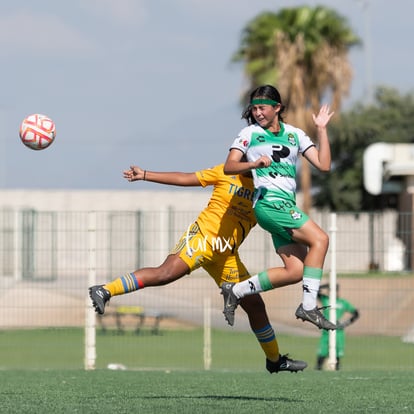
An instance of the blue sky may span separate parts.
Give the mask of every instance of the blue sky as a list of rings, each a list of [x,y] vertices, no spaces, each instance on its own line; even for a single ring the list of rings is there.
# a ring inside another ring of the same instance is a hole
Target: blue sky
[[[352,28],[370,47],[360,47],[351,52],[350,59],[354,69],[354,78],[347,106],[363,99],[369,86],[388,85],[406,93],[413,91],[414,56],[411,40],[414,34],[412,19],[414,4],[411,0],[329,0],[322,1],[206,0],[18,0],[4,1],[0,2],[0,63],[2,67],[0,105],[0,188],[54,189],[130,189],[133,184],[147,189],[155,187],[149,183],[131,184],[122,180],[122,170],[134,163],[151,170],[174,171],[190,171],[211,166],[224,161],[233,138],[244,125],[240,119],[239,97],[245,86],[242,66],[229,64],[231,57],[238,47],[243,27],[260,13],[304,4],[329,6],[347,19]],[[54,119],[57,127],[57,140],[45,151],[32,151],[23,146],[18,137],[19,124],[24,117],[33,113],[44,113]],[[364,13],[364,4],[368,4],[368,13]]]

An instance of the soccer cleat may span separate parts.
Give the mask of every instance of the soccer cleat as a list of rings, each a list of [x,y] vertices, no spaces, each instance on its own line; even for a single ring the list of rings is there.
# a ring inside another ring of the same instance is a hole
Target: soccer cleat
[[[234,283],[223,283],[221,286],[221,294],[223,295],[224,303],[224,308],[223,313],[227,322],[231,326],[235,325],[234,324],[235,310],[239,304],[240,300],[234,295],[233,290]]]
[[[295,313],[296,318],[304,321],[308,321],[315,325],[320,329],[333,330],[337,329],[337,326],[324,317],[320,310],[327,307],[316,308],[309,310],[305,310],[302,304],[300,304]]]
[[[287,354],[285,355],[279,355],[279,360],[275,362],[271,361],[266,358],[266,369],[271,373],[277,373],[281,371],[295,372],[302,371],[307,367],[307,363],[303,361],[290,359]]]
[[[103,288],[103,285],[97,285],[89,288],[89,295],[91,299],[96,312],[101,315],[103,315],[105,311],[105,307],[106,303],[110,300],[111,295],[110,292]]]

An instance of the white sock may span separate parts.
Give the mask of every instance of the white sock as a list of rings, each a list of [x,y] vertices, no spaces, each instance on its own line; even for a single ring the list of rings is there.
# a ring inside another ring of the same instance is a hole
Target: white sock
[[[233,288],[233,292],[238,299],[241,299],[242,297],[258,293],[263,291],[262,287],[261,287],[258,275],[255,275],[242,282],[235,284]]]
[[[310,310],[315,308],[317,304],[317,296],[319,289],[320,283],[319,279],[304,277],[303,280],[303,296],[302,305],[305,310]]]

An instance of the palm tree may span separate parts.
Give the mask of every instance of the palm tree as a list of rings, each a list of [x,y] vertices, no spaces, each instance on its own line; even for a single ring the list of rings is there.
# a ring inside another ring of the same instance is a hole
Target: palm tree
[[[280,9],[279,13],[265,12],[250,21],[243,30],[240,47],[232,58],[233,62],[244,62],[248,84],[247,91],[243,93],[242,100],[245,104],[249,91],[262,84],[272,84],[277,85],[288,111],[289,122],[307,131],[310,136],[315,136],[311,113],[318,110],[323,98],[328,98],[332,103],[333,110],[338,111],[341,106],[342,99],[348,94],[352,76],[352,69],[347,57],[350,47],[360,43],[359,38],[352,32],[345,19],[329,8],[320,6],[313,8],[304,5],[304,7]],[[311,195],[311,173],[309,164],[303,159],[301,167],[301,188],[303,196],[303,210],[308,213],[312,204]]]

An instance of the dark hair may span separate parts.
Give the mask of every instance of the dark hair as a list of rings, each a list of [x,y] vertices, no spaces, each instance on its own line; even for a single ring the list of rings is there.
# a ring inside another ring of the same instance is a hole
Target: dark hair
[[[282,103],[281,97],[279,92],[276,88],[271,85],[265,85],[257,88],[251,92],[248,106],[245,109],[242,114],[242,119],[246,119],[249,125],[253,124],[256,122],[252,114],[252,107],[251,103],[253,99],[257,98],[270,99],[277,102],[282,106],[278,114],[278,116],[281,122],[284,122],[282,114],[285,109],[285,107]]]

